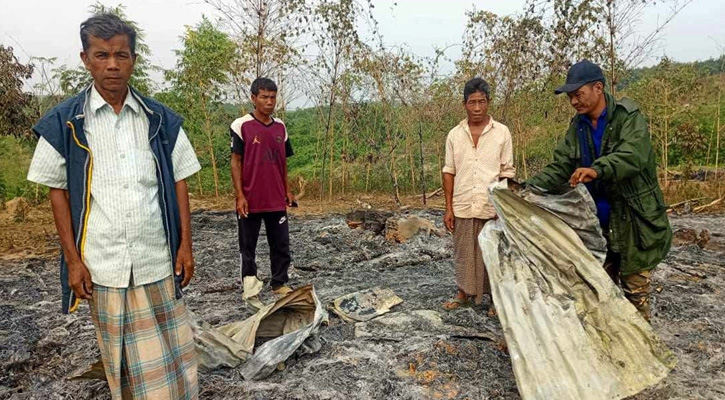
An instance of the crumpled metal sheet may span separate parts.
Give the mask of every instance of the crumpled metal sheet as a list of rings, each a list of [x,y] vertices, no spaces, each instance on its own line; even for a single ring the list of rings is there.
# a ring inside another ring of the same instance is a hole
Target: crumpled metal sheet
[[[509,351],[519,391],[523,399],[594,400],[614,400],[633,395],[663,379],[676,364],[676,358],[613,283],[601,266],[606,244],[598,231],[594,202],[583,185],[558,195],[538,193],[529,189],[517,194],[508,189],[505,181],[490,186],[490,197],[500,218],[485,226],[478,238],[491,282],[492,292]]]
[[[296,352],[300,355],[314,353],[320,350],[322,345],[317,334],[320,324],[328,319],[326,312],[323,308],[312,286],[309,285],[291,292],[287,297],[291,296],[300,291],[296,298],[288,304],[287,309],[296,309],[302,311],[296,318],[288,316],[284,320],[276,319],[273,323],[266,326],[259,326],[258,335],[273,335],[278,336],[259,347],[254,354],[241,368],[241,375],[248,380],[259,380],[268,376],[282,363]]]
[[[194,334],[196,342],[199,367],[205,370],[226,367],[234,368],[243,363],[241,373],[248,380],[262,379],[272,373],[278,365],[286,360],[296,352],[303,354],[319,351],[321,344],[317,336],[320,324],[328,319],[312,285],[307,285],[299,288],[274,302],[262,307],[258,312],[245,320],[231,323],[218,328],[211,327],[207,324],[194,324]],[[254,352],[254,344],[257,337],[264,338],[275,338],[263,344]]]
[[[189,317],[196,345],[198,368],[207,371],[222,367],[233,368],[242,365],[241,370],[242,376],[248,380],[257,380],[267,377],[282,363],[294,354],[307,354],[319,351],[321,346],[318,335],[319,326],[328,320],[327,314],[318,298],[312,285],[306,285],[263,307],[250,317],[242,321],[235,322],[216,328],[204,322],[198,323],[190,311]],[[72,376],[70,379],[106,379],[100,358],[96,363]],[[254,352],[255,339],[259,337],[264,338],[276,338],[265,343]]]
[[[391,308],[403,302],[391,289],[387,288],[374,287],[369,289],[348,294],[335,299],[332,303],[330,309],[344,320],[348,322],[364,322],[389,312]]]

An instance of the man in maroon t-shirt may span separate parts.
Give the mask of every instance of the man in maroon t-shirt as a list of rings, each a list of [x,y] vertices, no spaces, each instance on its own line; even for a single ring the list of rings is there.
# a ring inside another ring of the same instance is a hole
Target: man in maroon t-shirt
[[[244,288],[244,299],[256,298],[263,285],[257,277],[256,248],[262,221],[264,221],[268,243],[270,247],[270,256],[272,277],[271,282],[272,289],[275,294],[288,294],[291,290],[286,284],[288,280],[288,270],[291,260],[289,249],[289,233],[286,207],[293,204],[294,198],[289,189],[286,160],[293,152],[284,123],[280,120],[271,117],[276,105],[277,86],[272,80],[265,78],[257,78],[251,85],[251,100],[254,105],[254,112],[235,120],[231,125],[232,148],[231,171],[236,197],[236,209],[238,217],[239,241],[241,260],[241,271]]]

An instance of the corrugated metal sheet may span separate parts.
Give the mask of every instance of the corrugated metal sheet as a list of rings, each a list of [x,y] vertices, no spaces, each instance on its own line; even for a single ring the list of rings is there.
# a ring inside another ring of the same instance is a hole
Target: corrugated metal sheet
[[[598,225],[593,201],[583,185],[559,195],[546,195],[527,190],[516,194],[503,182],[491,187],[491,197],[499,216],[498,220],[485,226],[479,237],[492,287],[493,296],[508,346],[519,391],[523,399],[592,400],[620,399],[634,394],[662,380],[676,364],[676,359],[634,307],[627,301],[602,268],[606,245]]]

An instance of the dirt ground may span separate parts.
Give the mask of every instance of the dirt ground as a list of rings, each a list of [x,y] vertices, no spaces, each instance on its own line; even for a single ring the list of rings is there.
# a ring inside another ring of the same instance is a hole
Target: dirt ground
[[[206,399],[519,399],[513,374],[497,319],[486,315],[487,304],[446,312],[439,305],[455,293],[451,238],[421,235],[404,244],[394,244],[368,231],[348,229],[343,214],[323,215],[292,215],[290,226],[294,262],[290,272],[293,286],[313,283],[321,300],[326,303],[341,295],[374,286],[390,288],[405,301],[392,309],[400,323],[392,323],[363,338],[355,337],[356,326],[331,315],[329,326],[321,326],[322,349],[318,353],[288,360],[285,370],[276,372],[264,381],[246,382],[236,370],[221,370],[200,374],[201,398]],[[98,357],[93,327],[85,304],[73,315],[60,315],[60,290],[56,255],[47,255],[58,246],[52,244],[35,253],[30,247],[0,261],[0,399],[99,399],[110,398],[104,381],[67,381],[67,377],[94,361]],[[671,218],[675,229],[688,228],[694,231],[680,232],[677,245],[656,272],[653,326],[680,359],[677,368],[659,385],[633,397],[638,400],[725,398],[725,348],[725,216],[690,215]],[[185,297],[189,307],[197,317],[215,326],[245,318],[253,313],[242,304],[235,215],[227,211],[197,211],[192,215],[197,274]],[[268,246],[261,239],[257,257],[262,279],[269,279]],[[442,227],[440,211],[407,211],[428,219]],[[457,334],[456,326],[493,335],[496,340]],[[429,320],[417,318],[419,310],[433,310],[441,321],[432,328]],[[709,231],[709,239],[702,249],[695,242],[702,229]]]

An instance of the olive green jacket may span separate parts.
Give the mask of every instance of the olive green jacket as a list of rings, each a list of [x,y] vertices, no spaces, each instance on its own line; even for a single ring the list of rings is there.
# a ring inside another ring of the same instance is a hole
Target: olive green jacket
[[[610,250],[621,254],[621,272],[625,275],[652,269],[668,254],[672,240],[672,233],[666,212],[666,206],[657,178],[655,158],[650,139],[647,121],[633,101],[626,98],[618,100],[606,92],[607,112],[607,126],[602,141],[602,152],[600,157],[595,159],[591,167],[597,172],[599,183],[603,188],[611,207],[610,222],[608,236]],[[589,129],[586,124],[579,124],[579,118],[586,117],[577,115],[572,120],[566,135],[555,150],[554,161],[545,167],[540,173],[528,180],[527,184],[539,187],[548,191],[559,190],[564,187],[575,170],[581,166],[581,148],[576,129]],[[593,150],[591,132],[582,132],[589,142],[588,147]]]

